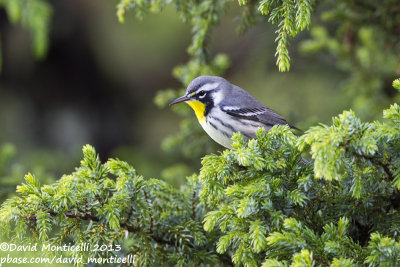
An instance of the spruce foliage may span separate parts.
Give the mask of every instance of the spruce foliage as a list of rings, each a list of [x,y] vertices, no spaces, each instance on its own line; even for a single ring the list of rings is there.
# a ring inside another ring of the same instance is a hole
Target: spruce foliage
[[[90,243],[93,250],[95,244],[108,246],[121,245],[108,252],[95,252],[90,254],[79,251],[71,252],[70,256],[79,257],[83,256],[86,261],[88,256],[108,256],[112,254],[116,256],[127,256],[131,253],[141,266],[173,263],[184,267],[184,262],[213,264],[218,261],[218,256],[210,245],[213,236],[202,231],[201,219],[204,211],[198,200],[199,184],[195,176],[189,177],[187,186],[178,191],[164,182],[154,179],[145,179],[136,173],[133,167],[117,159],[111,159],[102,165],[93,147],[88,145],[83,148],[83,160],[74,173],[64,176],[54,184],[41,186],[36,178],[31,174],[25,175],[25,183],[17,187],[18,197],[11,198],[3,203],[0,215],[4,233],[13,241],[56,245]]]

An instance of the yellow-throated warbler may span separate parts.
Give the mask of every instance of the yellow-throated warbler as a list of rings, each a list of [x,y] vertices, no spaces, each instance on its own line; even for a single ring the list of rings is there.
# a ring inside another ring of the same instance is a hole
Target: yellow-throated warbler
[[[185,102],[194,110],[198,120],[203,128],[212,139],[221,145],[227,148],[231,148],[232,142],[231,137],[234,132],[240,132],[247,138],[255,138],[255,133],[259,127],[263,127],[268,131],[271,127],[277,124],[282,125],[288,125],[292,128],[297,130],[299,129],[289,123],[281,116],[262,104],[246,91],[241,88],[230,83],[223,78],[215,76],[201,76],[194,79],[188,86],[185,95],[171,102],[170,105]]]

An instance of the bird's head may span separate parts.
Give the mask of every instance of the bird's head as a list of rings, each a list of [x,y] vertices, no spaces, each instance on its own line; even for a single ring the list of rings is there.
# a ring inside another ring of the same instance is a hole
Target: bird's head
[[[199,76],[193,80],[188,86],[184,95],[176,99],[169,104],[172,105],[182,102],[185,102],[194,110],[199,121],[202,122],[205,120],[205,117],[211,108],[217,104],[223,96],[220,85],[225,82],[227,82],[226,80],[220,77],[214,76]]]

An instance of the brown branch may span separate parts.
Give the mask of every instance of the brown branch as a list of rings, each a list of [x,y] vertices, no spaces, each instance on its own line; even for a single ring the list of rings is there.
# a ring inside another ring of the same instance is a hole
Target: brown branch
[[[193,189],[192,200],[191,206],[192,210],[192,219],[195,220],[195,202],[194,204],[196,196],[196,191],[194,190]]]
[[[330,264],[322,258],[320,257],[316,257],[318,256],[313,255],[313,259],[327,266],[330,266]]]
[[[64,216],[70,218],[77,218],[85,220],[100,221],[98,220],[100,219],[95,216],[87,213],[82,215],[81,214],[77,214],[70,212],[66,213],[65,212]]]

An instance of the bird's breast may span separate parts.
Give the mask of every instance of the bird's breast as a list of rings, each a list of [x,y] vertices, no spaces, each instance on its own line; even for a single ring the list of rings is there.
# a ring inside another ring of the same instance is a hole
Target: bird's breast
[[[227,148],[231,148],[232,141],[231,138],[234,131],[234,128],[230,126],[228,120],[228,116],[218,108],[214,108],[208,114],[205,122],[201,124],[203,128],[212,139],[221,145]]]

